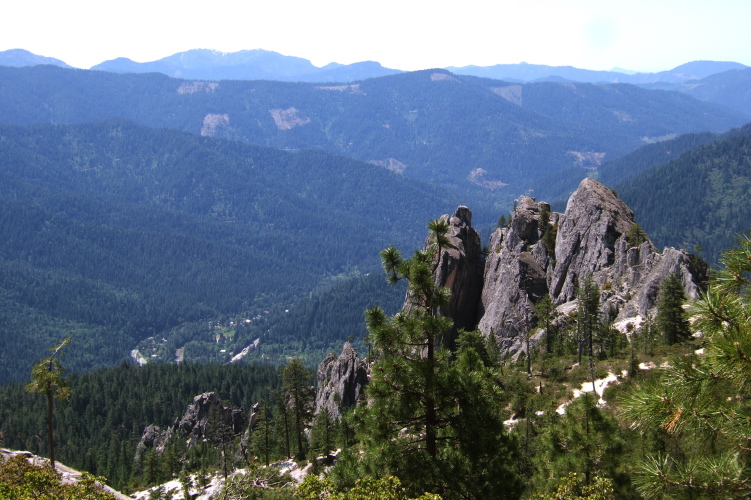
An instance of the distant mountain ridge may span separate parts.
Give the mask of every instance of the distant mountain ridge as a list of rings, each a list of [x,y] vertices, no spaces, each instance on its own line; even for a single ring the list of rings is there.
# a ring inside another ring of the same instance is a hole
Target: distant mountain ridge
[[[176,78],[211,80],[267,80],[313,82],[347,82],[400,73],[400,70],[385,68],[375,61],[360,62],[348,65],[332,63],[320,68],[313,65],[309,60],[297,57],[283,55],[276,52],[259,49],[247,50],[229,53],[206,49],[195,49],[175,54],[155,61],[141,63],[125,58],[119,58],[103,62],[90,69],[118,73],[142,73],[157,72]]]
[[[72,67],[59,59],[37,55],[23,49],[11,49],[4,51],[0,51],[0,66],[21,67],[32,66],[46,64],[58,66],[66,68],[70,68]]]
[[[177,78],[213,80],[264,80],[315,82],[348,82],[395,74],[404,71],[384,67],[376,61],[364,61],[348,64],[330,63],[322,67],[315,66],[309,60],[262,49],[244,50],[228,53],[210,49],[192,49],[152,61],[138,63],[124,56],[102,62],[89,69],[119,73],[141,73],[156,72]],[[688,83],[731,70],[741,70],[749,68],[741,63],[729,61],[692,61],[662,72],[639,72],[616,68],[609,71],[590,70],[568,66],[552,66],[526,63],[480,66],[470,65],[457,67],[451,66],[444,68],[458,75],[476,76],[514,82],[551,81],[570,81],[586,83],[629,83],[639,85]],[[71,67],[61,60],[36,55],[23,49],[0,51],[0,66],[11,66],[16,67],[49,64],[65,67]]]
[[[476,76],[501,80],[506,80],[526,82],[537,81],[566,80],[591,83],[628,83],[638,85],[658,82],[675,83],[681,83],[698,80],[723,72],[749,68],[742,64],[734,62],[702,61],[694,61],[679,66],[670,70],[653,73],[626,73],[622,71],[599,71],[576,68],[571,66],[550,66],[524,63],[514,64],[501,64],[490,66],[479,66],[447,67],[446,69],[456,74]]]

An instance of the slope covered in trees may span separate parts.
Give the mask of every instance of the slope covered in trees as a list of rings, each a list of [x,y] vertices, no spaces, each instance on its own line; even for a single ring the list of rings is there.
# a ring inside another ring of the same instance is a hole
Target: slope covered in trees
[[[710,262],[716,262],[722,250],[731,246],[738,234],[746,232],[750,227],[751,209],[747,201],[751,195],[751,128],[747,126],[732,133],[729,138],[690,150],[672,162],[649,169],[638,176],[615,185],[618,194],[634,211],[655,244],[659,246],[668,245],[689,248],[699,245],[705,258]]]
[[[134,461],[135,451],[145,426],[154,424],[163,428],[182,416],[194,397],[205,392],[214,392],[229,405],[249,409],[255,403],[267,398],[281,383],[277,368],[261,365],[249,366],[204,364],[167,364],[138,367],[126,364],[80,376],[72,375],[66,378],[72,390],[68,403],[57,405],[55,411],[55,430],[58,460],[71,467],[107,477],[111,484],[121,488],[132,479],[137,482],[143,473],[142,465]],[[15,383],[0,387],[0,431],[3,437],[3,446],[46,456],[49,452],[46,440],[35,437],[46,428],[46,399],[40,395],[27,393],[23,384]],[[70,351],[77,347],[72,343]]]
[[[142,339],[160,334],[181,323],[267,309],[275,304],[291,304],[298,296],[314,289],[326,277],[377,266],[377,252],[392,240],[416,248],[421,240],[421,227],[414,222],[458,204],[446,192],[402,178],[384,169],[318,151],[286,153],[234,142],[205,138],[166,129],[154,130],[119,120],[96,124],[70,126],[0,127],[0,182],[4,186],[0,206],[0,297],[3,325],[0,335],[1,381],[22,377],[46,347],[69,335],[86,348],[71,356],[70,368],[85,369],[119,362]]]

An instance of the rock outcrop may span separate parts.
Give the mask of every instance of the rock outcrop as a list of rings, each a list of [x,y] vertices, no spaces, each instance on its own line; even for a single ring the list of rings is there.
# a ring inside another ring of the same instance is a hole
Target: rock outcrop
[[[627,239],[628,230],[635,224],[632,211],[609,189],[592,179],[585,179],[569,200],[564,214],[550,213],[548,205],[527,197],[520,197],[510,225],[495,231],[491,238],[485,270],[479,328],[485,335],[495,335],[503,349],[514,352],[520,348],[519,336],[534,326],[534,303],[549,294],[561,313],[574,309],[577,289],[589,276],[601,289],[600,310],[602,319],[615,321],[616,326],[624,331],[639,325],[648,313],[654,315],[659,288],[663,280],[675,272],[680,276],[687,297],[696,298],[701,283],[707,279],[707,266],[702,260],[681,250],[666,247],[661,254],[648,239],[637,245],[631,245]],[[556,234],[553,247],[551,238],[543,238],[549,230]]]
[[[212,426],[224,425],[227,431],[233,435],[241,433],[247,425],[248,419],[245,410],[225,407],[215,393],[209,392],[195,396],[192,404],[188,406],[184,415],[174,421],[172,425],[163,430],[153,424],[145,428],[136,451],[136,459],[149,448],[153,448],[160,454],[175,436],[187,439],[187,446],[190,447],[207,434]],[[212,415],[212,407],[217,409]],[[218,421],[212,421],[212,417],[218,419]]]
[[[346,342],[341,353],[337,358],[332,352],[320,363],[317,372],[317,388],[315,406],[316,414],[326,407],[333,417],[340,418],[343,411],[356,404],[364,390],[370,378],[370,370],[366,361],[359,358],[357,353],[352,347],[350,343]]]
[[[437,284],[451,289],[452,303],[441,312],[454,320],[454,329],[448,343],[452,345],[458,329],[472,330],[477,328],[486,335],[494,337],[504,352],[512,354],[524,348],[520,337],[535,327],[534,307],[543,297],[550,296],[557,308],[559,325],[568,321],[567,315],[577,308],[577,289],[590,278],[600,289],[600,317],[625,333],[638,327],[648,315],[655,316],[659,290],[663,281],[672,274],[679,275],[687,297],[695,298],[708,277],[708,267],[703,260],[682,250],[667,247],[660,253],[645,235],[638,240],[628,238],[629,231],[635,224],[633,211],[612,191],[593,179],[584,179],[571,197],[563,214],[551,212],[549,204],[524,196],[519,198],[509,225],[495,230],[490,239],[487,257],[483,257],[479,235],[471,226],[471,211],[461,205],[452,216],[445,215],[441,218],[449,222],[449,247],[442,251],[435,278]],[[332,414],[339,415],[340,408],[353,405],[364,388],[366,368],[348,344],[337,360],[332,353],[321,364],[318,371],[317,411],[326,406]],[[539,330],[532,335],[531,342],[541,339],[543,332]]]

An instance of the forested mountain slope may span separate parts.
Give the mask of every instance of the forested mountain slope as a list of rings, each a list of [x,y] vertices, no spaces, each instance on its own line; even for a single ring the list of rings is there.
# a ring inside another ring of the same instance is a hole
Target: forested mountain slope
[[[680,83],[670,83],[660,82],[644,85],[645,88],[672,90],[679,91],[702,101],[711,102],[725,106],[730,109],[740,112],[751,118],[751,92],[750,88],[751,78],[751,68],[735,68],[715,74],[709,75],[702,79]]]
[[[710,263],[715,263],[723,250],[733,245],[737,236],[751,229],[751,208],[748,202],[751,197],[751,127],[745,127],[732,133],[729,138],[692,149],[673,161],[647,170],[640,175],[615,185],[618,194],[634,211],[637,217],[656,245],[673,245],[691,249],[698,244],[703,250],[703,255]]]
[[[135,343],[184,322],[268,308],[273,304],[292,303],[298,295],[312,291],[325,277],[378,266],[378,251],[396,241],[411,249],[421,245],[425,221],[460,202],[444,192],[376,167],[319,151],[282,152],[235,142],[201,137],[176,131],[150,129],[121,120],[73,126],[0,127],[0,289],[2,324],[0,331],[0,382],[26,377],[32,362],[67,334],[82,347],[71,351],[70,368],[81,369],[110,364],[124,358]]]
[[[285,149],[317,148],[384,165],[409,177],[473,189],[506,204],[545,177],[576,165],[588,166],[632,151],[653,138],[699,131],[721,131],[744,123],[747,119],[731,110],[695,100],[677,92],[647,90],[632,86],[559,83],[542,83],[525,85],[454,75],[444,70],[427,70],[366,80],[354,85],[329,85],[259,81],[195,82],[171,79],[159,74],[125,75],[42,66],[31,68],[0,68],[0,122],[18,124],[83,122],[121,116],[149,126],[166,127]]]

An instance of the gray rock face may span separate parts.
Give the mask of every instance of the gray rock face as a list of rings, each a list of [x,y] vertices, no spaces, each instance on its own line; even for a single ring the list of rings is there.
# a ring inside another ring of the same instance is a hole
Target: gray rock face
[[[477,326],[478,316],[483,280],[484,261],[480,236],[471,225],[472,213],[466,206],[459,206],[452,216],[444,215],[440,219],[447,221],[449,225],[448,237],[450,244],[448,248],[442,250],[436,274],[436,285],[451,289],[451,302],[441,313],[445,316],[453,318],[454,326],[451,334],[447,340],[450,346],[454,343],[459,329],[472,330]]]
[[[547,276],[547,269],[551,260],[542,241],[543,233],[540,222],[541,211],[551,209],[547,203],[537,203],[534,199],[523,196],[518,201],[512,220],[507,227],[497,229],[491,237],[488,256],[485,264],[484,283],[481,299],[481,318],[477,327],[485,334],[495,336],[503,349],[508,349],[519,335],[528,330],[533,318],[533,304],[548,293]],[[557,224],[558,214],[552,214],[549,223]]]
[[[531,198],[521,197],[508,227],[497,229],[490,240],[490,252],[486,262],[481,303],[481,318],[477,327],[485,334],[495,336],[503,349],[512,352],[522,348],[518,336],[534,326],[534,304],[548,294],[559,307],[559,312],[573,309],[577,289],[589,275],[601,291],[600,309],[603,319],[615,321],[617,328],[624,330],[638,326],[648,313],[654,316],[659,288],[663,280],[673,273],[678,273],[688,297],[696,297],[701,283],[707,279],[707,266],[701,259],[681,250],[667,248],[660,254],[648,240],[637,247],[630,247],[626,239],[627,232],[634,223],[633,212],[610,190],[593,179],[585,179],[570,199],[564,214],[550,213],[547,229],[542,225],[541,214],[548,206]],[[554,248],[546,247],[542,239],[546,229],[557,231]]]
[[[615,245],[635,222],[633,218],[633,212],[609,189],[593,179],[585,179],[574,194],[570,197],[565,213],[560,219],[555,248],[556,264],[553,270],[550,282],[550,292],[558,304],[574,299],[576,295],[577,283],[581,283],[589,273],[594,273],[613,265],[615,261]]]
[[[363,392],[370,378],[370,368],[365,360],[360,360],[356,352],[348,341],[337,359],[331,352],[320,364],[317,371],[316,414],[326,407],[333,417],[340,418],[343,411],[355,405]]]

